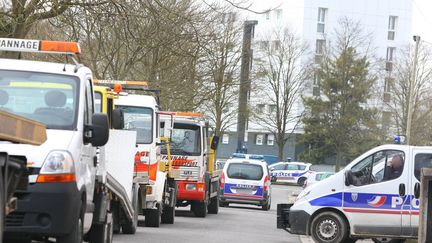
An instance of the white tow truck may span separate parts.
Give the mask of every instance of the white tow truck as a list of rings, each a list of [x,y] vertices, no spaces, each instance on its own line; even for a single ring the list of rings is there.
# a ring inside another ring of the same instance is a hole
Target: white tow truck
[[[135,133],[124,131],[109,131],[108,115],[100,113],[95,113],[92,71],[90,69],[76,62],[72,57],[80,53],[79,43],[0,38],[0,50],[38,53],[63,54],[71,57],[75,64],[4,59],[0,59],[0,90],[3,100],[0,108],[16,115],[40,122],[46,126],[47,140],[39,146],[14,143],[0,143],[0,150],[14,156],[26,156],[29,175],[29,181],[26,190],[17,190],[14,195],[17,199],[17,209],[6,217],[4,239],[17,239],[21,242],[30,242],[34,240],[47,240],[53,238],[62,243],[80,243],[84,240],[96,243],[108,243],[112,241],[112,231],[113,227],[111,205],[114,200],[124,204],[122,214],[133,225],[133,206],[129,205],[132,193],[125,181],[117,180],[121,177],[109,173],[113,163],[132,164],[129,170],[133,171],[134,148]],[[120,116],[115,115],[113,119],[121,120]]]
[[[176,205],[183,207],[190,205],[191,209],[195,216],[200,217],[206,217],[207,213],[213,214],[217,214],[219,209],[219,186],[221,171],[215,169],[214,156],[214,150],[217,148],[218,138],[213,137],[211,145],[209,146],[209,128],[208,124],[203,118],[202,114],[191,112],[166,112],[161,121],[161,126],[163,126],[171,121],[172,117],[174,118],[174,127],[172,131],[170,145],[170,151],[173,174],[178,175],[176,180],[178,189],[177,194],[177,201]],[[166,149],[162,149],[162,161],[168,161],[168,154]]]
[[[115,106],[124,111],[125,130],[132,130],[137,132],[135,162],[135,176],[134,180],[140,185],[139,196],[141,205],[140,209],[145,217],[145,226],[150,227],[159,227],[161,223],[173,224],[175,216],[176,193],[177,189],[175,179],[170,168],[170,163],[163,162],[161,159],[161,146],[169,141],[170,129],[168,125],[165,128],[165,138],[160,135],[160,116],[158,98],[151,95],[144,95],[145,92],[155,92],[148,89],[146,82],[138,81],[122,81],[123,89],[129,93],[124,92],[120,92],[120,96],[116,101]]]

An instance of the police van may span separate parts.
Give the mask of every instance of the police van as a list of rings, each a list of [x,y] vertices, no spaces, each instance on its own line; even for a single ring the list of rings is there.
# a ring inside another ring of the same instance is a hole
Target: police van
[[[420,170],[424,167],[432,167],[432,147],[420,147],[404,145],[384,145],[371,149],[354,160],[342,170],[327,179],[323,182],[319,182],[304,189],[298,196],[293,204],[278,204],[277,213],[277,227],[286,230],[292,234],[311,235],[314,241],[330,243],[343,242],[354,242],[358,239],[371,238],[376,242],[401,242],[409,238],[417,238],[419,218]]]
[[[220,186],[221,192],[219,200],[220,200],[220,206],[225,207],[229,205],[229,203],[249,204],[261,206],[263,210],[267,211],[270,209],[271,201],[271,190],[269,178],[269,173],[267,163],[263,161],[252,159],[233,158],[228,160],[224,166],[220,181]]]

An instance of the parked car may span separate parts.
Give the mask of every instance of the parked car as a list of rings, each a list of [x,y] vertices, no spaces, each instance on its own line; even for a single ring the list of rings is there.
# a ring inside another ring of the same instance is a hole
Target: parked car
[[[227,160],[222,173],[220,186],[221,190],[220,201],[220,206],[225,207],[229,205],[229,203],[250,204],[260,206],[266,211],[270,209],[271,201],[271,188],[269,178],[269,170],[266,162],[252,159],[242,159],[236,158]]]
[[[310,168],[311,164],[302,162],[277,162],[279,163],[272,164],[269,168],[271,172],[271,182],[282,182],[295,183],[299,185],[299,186],[303,186],[304,183],[310,173],[311,173]]]
[[[335,174],[334,172],[312,172],[308,177],[306,181],[304,183],[303,187],[306,188],[306,187],[316,183],[325,179]]]

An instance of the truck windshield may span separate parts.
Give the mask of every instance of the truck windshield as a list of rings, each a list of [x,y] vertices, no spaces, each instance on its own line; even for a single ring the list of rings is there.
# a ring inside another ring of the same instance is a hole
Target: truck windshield
[[[12,113],[43,123],[49,129],[74,130],[76,127],[76,121],[78,106],[78,101],[77,97],[79,84],[78,78],[70,76],[53,74],[19,71],[12,71],[0,70],[0,109]]]
[[[116,107],[122,109],[124,112],[125,130],[132,130],[137,131],[137,144],[149,144],[153,142],[153,130],[152,126],[153,122],[153,113],[152,109],[143,107],[126,106],[116,105]]]
[[[170,146],[171,144],[171,153],[175,155],[200,155],[201,151],[201,139],[200,127],[195,125],[187,124],[175,123],[173,131]],[[161,153],[166,153],[166,149],[164,147]]]

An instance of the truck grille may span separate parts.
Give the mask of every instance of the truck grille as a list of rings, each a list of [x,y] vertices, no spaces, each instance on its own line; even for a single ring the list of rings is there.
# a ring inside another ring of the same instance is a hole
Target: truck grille
[[[5,225],[8,226],[12,226],[10,227],[17,226],[22,226],[24,222],[25,213],[23,212],[12,212],[6,217],[5,221]]]
[[[177,175],[176,179],[179,180],[191,180],[195,181],[199,179],[200,173],[200,168],[198,167],[180,167],[176,169],[172,169],[174,170],[176,175]]]

